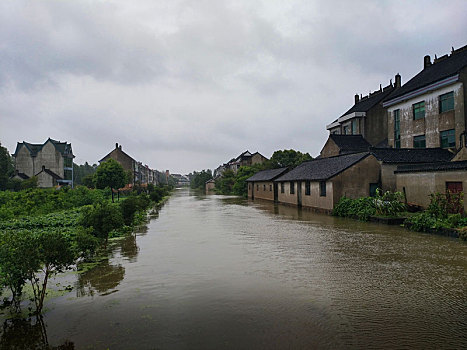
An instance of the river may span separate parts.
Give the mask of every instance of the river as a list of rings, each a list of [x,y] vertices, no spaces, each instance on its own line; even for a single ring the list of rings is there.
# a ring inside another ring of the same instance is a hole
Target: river
[[[40,328],[34,321],[11,324],[2,332],[1,349],[17,343],[37,344],[46,339],[50,345],[66,349],[332,349],[364,348],[467,349],[467,244],[455,239],[411,232],[401,228],[342,219],[266,202],[254,202],[233,197],[203,196],[184,188],[177,191],[162,208],[137,235],[113,242],[109,250],[109,258],[102,261],[97,267],[82,274],[67,273],[50,282],[55,287],[71,285],[73,290],[47,299],[43,323]]]

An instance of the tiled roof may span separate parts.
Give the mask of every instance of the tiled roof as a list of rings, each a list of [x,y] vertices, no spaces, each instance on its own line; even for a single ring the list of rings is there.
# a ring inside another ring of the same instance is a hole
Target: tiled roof
[[[322,158],[316,159],[303,163],[284,175],[275,180],[276,182],[287,181],[306,180],[315,181],[326,180],[335,176],[370,155],[367,151],[366,152],[358,153],[336,156],[337,157]]]
[[[371,145],[364,139],[362,135],[347,135],[331,134],[329,136],[340,149],[341,154],[346,153],[351,153],[368,151],[368,150]]]
[[[29,176],[24,173],[19,172],[15,175],[23,179],[24,180],[29,179]]]
[[[467,161],[457,161],[453,162],[445,162],[433,163],[415,164],[399,165],[394,173],[426,172],[447,171],[467,170]]]
[[[446,149],[438,148],[410,149],[398,148],[370,148],[370,152],[379,160],[385,163],[420,163],[443,162],[449,162],[453,157],[455,155]]]
[[[30,153],[32,157],[36,157],[37,153],[41,151],[45,144],[50,141],[59,152],[64,156],[73,156],[72,152],[71,143],[57,141],[50,138],[49,138],[42,144],[34,144],[26,142],[23,141],[22,143],[18,142],[17,145],[15,152],[13,155],[15,158],[19,151],[22,146],[26,147]]]
[[[261,171],[252,176],[245,181],[251,182],[258,181],[271,181],[283,174],[289,169],[285,167],[285,168],[272,169]]]
[[[447,57],[441,57],[430,66],[424,69],[400,88],[395,91],[384,100],[389,101],[393,99],[404,95],[410,92],[421,88],[459,73],[461,69],[467,66],[467,46],[465,46],[456,50]]]
[[[357,112],[366,112],[382,101],[393,92],[395,88],[390,85],[386,87],[381,91],[377,91],[367,97],[364,97],[341,116],[345,116],[352,113]]]
[[[36,176],[43,172],[44,172],[51,176],[57,180],[61,180],[64,179],[52,171],[48,169],[44,168],[40,171],[40,172],[36,174]]]

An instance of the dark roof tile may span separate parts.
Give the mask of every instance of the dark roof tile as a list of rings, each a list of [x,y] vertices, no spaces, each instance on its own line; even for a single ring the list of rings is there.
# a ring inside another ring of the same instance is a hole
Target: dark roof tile
[[[284,175],[275,180],[278,182],[287,181],[306,180],[315,181],[326,180],[335,176],[370,155],[367,151],[362,153],[358,153],[342,155],[334,157],[316,159],[303,163]]]
[[[466,46],[454,51],[454,52],[446,58],[434,63],[430,66],[424,69],[400,88],[396,90],[384,100],[385,102],[404,95],[415,90],[417,90],[438,81],[455,75],[459,73],[461,69],[467,66],[467,46]]]
[[[251,182],[258,181],[271,181],[283,174],[289,169],[287,168],[280,168],[276,169],[272,169],[261,171],[252,176],[245,181],[247,181]]]
[[[431,163],[415,164],[399,165],[394,173],[400,173],[423,172],[447,171],[467,170],[467,161],[456,161],[454,162],[447,162]]]
[[[380,161],[387,163],[420,163],[443,162],[450,161],[454,155],[449,151],[445,149],[439,148],[411,149],[397,148],[370,148],[370,152]]]
[[[367,112],[382,101],[387,97],[393,92],[395,88],[390,85],[390,86],[381,91],[377,91],[367,97],[364,97],[341,116],[345,116],[352,113],[357,112]]]
[[[340,149],[341,154],[348,153],[352,153],[368,151],[371,146],[369,142],[364,139],[362,135],[347,135],[331,134],[329,136]]]

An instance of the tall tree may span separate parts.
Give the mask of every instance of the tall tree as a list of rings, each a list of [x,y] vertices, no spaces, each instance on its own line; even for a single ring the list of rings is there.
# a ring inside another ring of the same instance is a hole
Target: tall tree
[[[12,160],[9,153],[7,149],[0,144],[0,190],[5,190],[7,189],[8,181],[9,177],[13,174],[14,170]]]
[[[117,189],[125,186],[126,175],[124,170],[120,163],[112,159],[109,159],[98,166],[95,174],[96,186],[99,189],[103,189],[109,187],[113,189]]]
[[[309,153],[301,153],[300,151],[296,151],[292,149],[289,150],[281,150],[275,151],[269,161],[270,163],[270,167],[274,168],[289,167],[295,167],[306,161],[313,160]]]

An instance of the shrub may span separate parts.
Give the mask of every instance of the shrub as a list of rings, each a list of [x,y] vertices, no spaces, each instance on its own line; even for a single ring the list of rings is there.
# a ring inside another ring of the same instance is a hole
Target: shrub
[[[92,228],[92,234],[98,238],[107,240],[110,232],[123,226],[124,223],[122,214],[120,208],[117,204],[111,204],[107,202],[101,202],[90,206],[85,206],[82,211],[82,215],[80,221],[81,225],[88,228]]]
[[[148,195],[142,194],[138,196],[131,196],[127,198],[120,203],[123,219],[126,225],[131,225],[133,221],[135,213],[139,211],[145,210],[149,205],[150,201]]]
[[[400,213],[406,211],[406,205],[402,202],[403,198],[403,194],[400,192],[393,192],[387,191],[383,193],[379,188],[376,191],[376,197],[374,198],[374,202],[377,215],[390,216],[395,216]]]
[[[336,216],[349,217],[357,218],[363,221],[368,221],[370,217],[375,214],[376,210],[374,199],[370,197],[364,197],[357,199],[351,199],[343,196],[333,210],[332,214]]]

